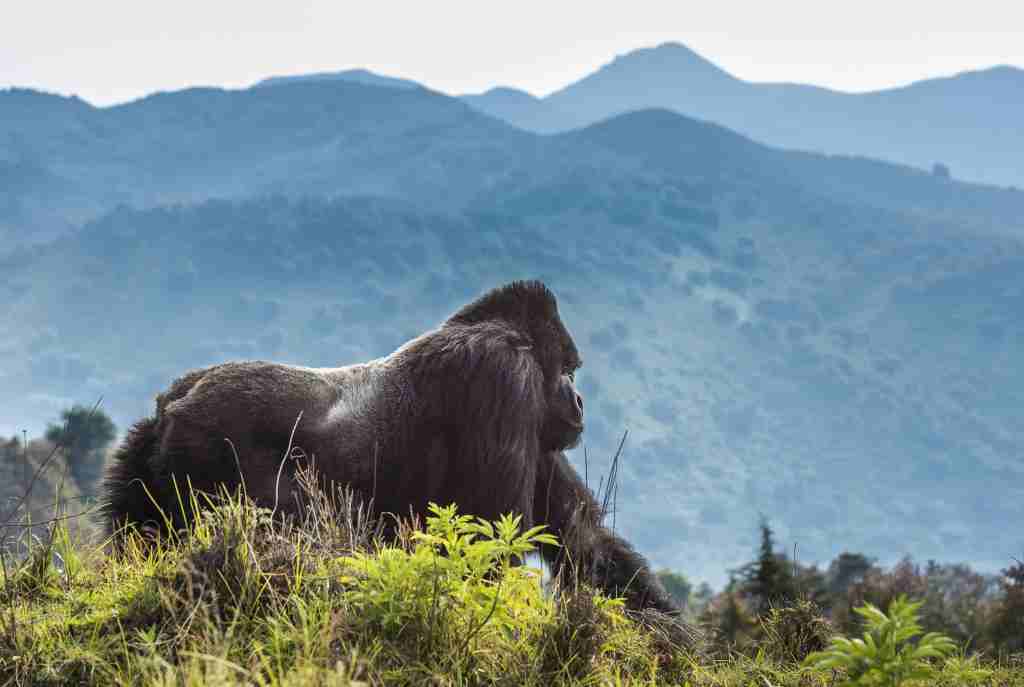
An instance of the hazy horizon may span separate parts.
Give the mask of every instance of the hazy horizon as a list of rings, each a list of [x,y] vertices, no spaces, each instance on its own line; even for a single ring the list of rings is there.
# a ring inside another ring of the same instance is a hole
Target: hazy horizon
[[[194,86],[246,87],[266,77],[363,68],[385,75],[411,79],[450,95],[482,92],[496,86],[510,86],[543,97],[591,73],[621,54],[667,42],[683,43],[738,78],[754,82],[795,82],[855,93],[897,87],[917,81],[1002,65],[1024,68],[1024,48],[1015,29],[1024,23],[1024,9],[988,0],[968,6],[942,7],[915,1],[895,5],[874,1],[843,8],[794,1],[754,8],[732,0],[701,8],[698,17],[683,7],[647,2],[626,6],[593,6],[574,1],[553,6],[528,3],[514,7],[478,5],[442,8],[383,2],[348,12],[342,6],[310,0],[285,6],[252,6],[230,1],[211,7],[188,0],[171,8],[127,7],[103,0],[86,6],[55,7],[52,1],[20,6],[0,31],[0,88],[23,87],[80,97],[98,106],[125,102],[151,93]]]

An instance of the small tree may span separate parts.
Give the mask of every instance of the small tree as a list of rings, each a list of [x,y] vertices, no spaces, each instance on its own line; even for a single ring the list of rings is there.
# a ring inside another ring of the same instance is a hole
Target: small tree
[[[943,632],[959,644],[972,650],[984,647],[985,633],[995,610],[994,598],[999,585],[997,578],[975,572],[967,564],[941,564],[931,560],[925,565],[924,574],[926,588],[922,598],[924,603],[921,609],[921,623],[925,630]]]
[[[668,592],[677,603],[685,610],[688,606],[691,592],[693,587],[690,581],[681,573],[675,572],[668,569],[663,569],[657,572],[657,577]]]
[[[715,594],[710,585],[706,582],[702,582],[695,589],[691,589],[687,610],[692,614],[698,615],[704,611],[714,599]]]
[[[97,408],[75,405],[61,412],[61,424],[52,423],[48,425],[45,435],[47,439],[64,447],[66,459],[72,476],[82,491],[88,493],[99,480],[102,472],[104,451],[114,439],[116,433],[114,424],[108,416]]]
[[[1000,587],[1003,595],[996,610],[991,629],[992,641],[999,650],[1011,653],[1024,651],[1024,562],[1019,561],[1014,565],[1001,571]]]
[[[843,552],[830,563],[827,574],[828,592],[835,598],[844,598],[852,586],[863,581],[865,577],[875,566],[875,560],[860,553]]]
[[[761,533],[761,543],[757,560],[744,566],[739,570],[742,580],[741,590],[752,598],[757,616],[765,615],[771,607],[783,605],[794,599],[795,593],[792,574],[785,556],[777,554],[774,550],[774,534],[766,518],[762,517],[760,525]]]
[[[713,639],[711,651],[726,656],[734,649],[749,646],[753,640],[753,635],[757,628],[756,622],[747,609],[745,602],[738,590],[738,582],[731,578],[725,589],[710,602],[701,613],[698,619],[699,624],[706,628]]]

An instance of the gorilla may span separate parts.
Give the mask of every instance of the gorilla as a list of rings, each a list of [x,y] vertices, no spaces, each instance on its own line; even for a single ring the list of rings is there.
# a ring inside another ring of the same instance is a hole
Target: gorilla
[[[565,544],[540,551],[556,574],[569,570],[612,595],[625,597],[630,608],[675,612],[677,608],[645,561],[627,542],[602,525],[601,506],[562,453],[577,444],[584,427],[583,400],[574,385],[575,371],[582,365],[579,353],[560,317],[554,294],[540,281],[519,281],[494,289],[459,309],[437,328],[416,337],[382,359],[335,368],[313,368],[255,361],[225,363],[188,373],[157,398],[155,416],[136,422],[115,454],[103,484],[102,516],[110,533],[132,526],[165,527],[164,513],[177,529],[188,517],[179,506],[178,488],[188,484],[202,493],[243,486],[255,502],[286,514],[302,507],[292,489],[296,462],[284,459],[291,446],[313,458],[324,482],[347,485],[371,500],[375,513],[426,514],[428,503],[456,503],[461,512],[493,520],[511,511],[522,515],[524,528],[543,523]]]

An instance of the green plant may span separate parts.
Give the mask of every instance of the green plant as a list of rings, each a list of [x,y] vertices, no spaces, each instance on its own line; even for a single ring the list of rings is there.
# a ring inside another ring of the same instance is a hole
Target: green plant
[[[942,675],[943,679],[951,684],[963,687],[982,683],[993,675],[993,671],[980,665],[980,658],[978,654],[968,656],[962,648],[959,652],[947,658],[943,666]]]
[[[909,680],[926,679],[935,676],[937,672],[927,659],[941,658],[954,652],[957,646],[950,638],[935,632],[926,634],[915,643],[911,641],[923,632],[918,622],[917,611],[922,602],[911,603],[903,594],[891,603],[888,615],[870,603],[858,608],[854,611],[864,618],[867,628],[862,639],[834,638],[826,650],[810,654],[805,660],[804,664],[819,670],[841,669],[846,672],[848,686],[897,687]]]
[[[537,593],[537,570],[515,564],[539,544],[557,545],[557,541],[551,534],[542,534],[543,526],[519,532],[521,517],[506,515],[494,523],[458,514],[455,505],[443,507],[431,504],[425,532],[412,532],[413,550],[390,546],[381,548],[377,553],[356,552],[339,560],[343,570],[342,583],[349,586],[344,598],[363,622],[377,627],[385,636],[396,639],[417,638],[416,652],[423,655],[443,645],[465,648],[486,629],[512,632],[526,621],[536,621],[548,610]]]

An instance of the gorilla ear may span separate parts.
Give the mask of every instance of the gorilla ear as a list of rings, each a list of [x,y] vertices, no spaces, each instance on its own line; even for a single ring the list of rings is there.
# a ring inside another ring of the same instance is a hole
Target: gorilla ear
[[[471,324],[492,319],[504,319],[517,322],[555,319],[558,315],[557,302],[553,293],[538,279],[528,281],[516,281],[490,291],[461,308],[447,320],[444,324]]]

